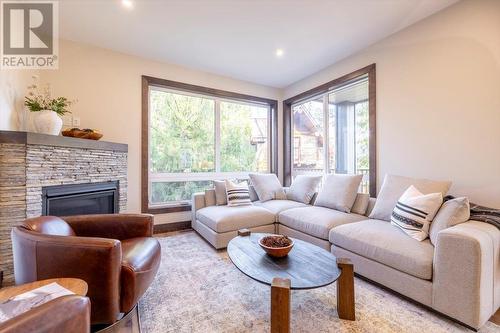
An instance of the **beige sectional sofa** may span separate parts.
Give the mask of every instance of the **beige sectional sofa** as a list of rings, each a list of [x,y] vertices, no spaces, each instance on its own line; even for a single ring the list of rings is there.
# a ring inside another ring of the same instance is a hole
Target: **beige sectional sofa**
[[[193,196],[192,227],[217,249],[224,248],[230,240],[237,235],[237,230],[247,228],[255,232],[279,233],[307,241],[330,251],[338,257],[350,258],[354,265],[356,273],[444,314],[474,329],[481,327],[500,306],[500,231],[495,226],[481,222],[469,221],[440,231],[435,246],[427,239],[421,242],[412,240],[405,234],[386,221],[367,218],[376,203],[372,197],[364,214],[346,213],[327,208],[309,205],[289,200],[275,200],[260,202],[254,197],[252,206],[239,207],[215,206],[215,191],[209,190]]]

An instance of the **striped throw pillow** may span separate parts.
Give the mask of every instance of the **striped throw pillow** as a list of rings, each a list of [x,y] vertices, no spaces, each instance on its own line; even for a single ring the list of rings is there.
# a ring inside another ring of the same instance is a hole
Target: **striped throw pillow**
[[[249,190],[247,183],[245,182],[238,184],[231,182],[233,181],[225,180],[225,183],[227,195],[227,206],[235,206],[250,205],[252,204],[250,199]]]
[[[429,228],[432,221],[444,201],[441,193],[433,193],[424,195],[412,185],[404,193],[399,199],[391,215],[391,224],[399,228],[411,237],[419,241],[422,241],[428,237]]]

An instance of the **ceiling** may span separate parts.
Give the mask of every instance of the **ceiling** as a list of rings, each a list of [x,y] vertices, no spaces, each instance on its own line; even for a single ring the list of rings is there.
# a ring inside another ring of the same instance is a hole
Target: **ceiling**
[[[273,87],[283,88],[328,66],[458,1],[456,0],[252,0],[131,0],[134,8],[128,9],[121,4],[121,0],[60,0],[60,34],[62,38],[80,42],[160,61],[182,65],[187,67]],[[280,48],[285,52],[279,59],[275,51]]]

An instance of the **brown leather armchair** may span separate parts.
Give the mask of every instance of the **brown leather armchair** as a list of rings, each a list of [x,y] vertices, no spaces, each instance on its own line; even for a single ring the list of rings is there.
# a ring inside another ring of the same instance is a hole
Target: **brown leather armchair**
[[[86,215],[65,217],[61,218],[49,216],[28,219],[20,226],[13,228],[12,233],[15,279],[17,284],[58,277],[73,277],[85,280],[89,286],[88,295],[91,301],[91,324],[107,324],[114,323],[120,313],[125,313],[131,310],[151,284],[159,268],[161,253],[159,242],[152,237],[153,227],[153,216],[144,214],[110,214],[108,215]]]
[[[90,333],[90,303],[89,298],[75,295],[69,295],[60,297],[36,307],[22,314],[0,324],[0,333],[59,333],[63,332],[82,333]]]

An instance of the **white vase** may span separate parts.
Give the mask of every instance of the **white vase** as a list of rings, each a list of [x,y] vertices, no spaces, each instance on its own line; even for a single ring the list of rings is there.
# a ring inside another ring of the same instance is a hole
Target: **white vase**
[[[41,111],[33,112],[33,122],[37,133],[47,134],[52,135],[59,135],[63,125],[63,121],[56,112],[49,110],[43,110]]]

